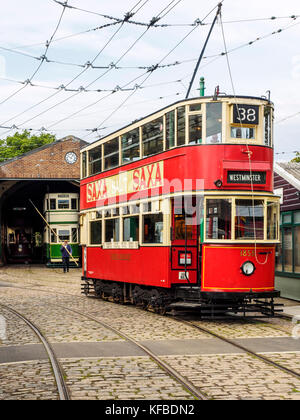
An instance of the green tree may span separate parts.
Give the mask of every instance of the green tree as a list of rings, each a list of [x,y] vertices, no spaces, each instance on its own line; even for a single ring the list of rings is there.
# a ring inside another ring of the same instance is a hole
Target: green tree
[[[300,162],[300,152],[296,152],[296,157],[291,160],[291,162]]]
[[[29,131],[25,130],[25,131],[21,133],[17,132],[12,136],[8,136],[5,140],[0,140],[0,162],[6,161],[8,159],[21,155],[44,145],[52,143],[56,140],[55,136],[51,134],[47,134],[43,133],[39,135],[31,135]]]

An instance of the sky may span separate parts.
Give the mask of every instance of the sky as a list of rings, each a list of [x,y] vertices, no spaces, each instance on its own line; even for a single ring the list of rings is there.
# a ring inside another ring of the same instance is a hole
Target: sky
[[[71,134],[91,142],[172,103],[185,98],[196,63],[216,12],[217,0],[116,0],[112,1],[92,0],[68,0],[66,8],[63,0],[16,0],[1,4],[0,31],[0,127],[0,138],[4,139],[15,132],[30,129],[33,133],[48,132],[56,135],[58,139]],[[290,160],[300,148],[300,0],[251,0],[223,0],[221,14],[214,27],[189,97],[198,97],[199,78],[204,76],[206,85],[205,95],[213,95],[215,87],[219,84],[221,93],[252,96],[270,96],[275,108],[274,135],[276,161]],[[132,14],[129,20],[124,22],[124,17]],[[148,25],[156,17],[156,25]],[[228,63],[224,53],[227,49]]]

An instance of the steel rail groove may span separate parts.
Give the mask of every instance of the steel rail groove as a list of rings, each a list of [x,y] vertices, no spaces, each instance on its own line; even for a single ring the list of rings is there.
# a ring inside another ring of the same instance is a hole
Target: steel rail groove
[[[153,360],[165,371],[193,395],[196,399],[203,400],[208,400],[209,398],[204,394],[199,391],[190,381],[185,378],[178,372],[165,362],[158,356],[145,346],[140,343],[126,334],[117,329],[103,321],[95,317],[76,310],[61,306],[62,305],[54,304],[57,306],[69,311],[85,317],[99,324],[112,331],[127,341],[129,341],[142,350]]]
[[[267,357],[257,353],[254,351],[242,345],[237,343],[234,341],[220,335],[208,329],[195,324],[192,322],[179,318],[175,316],[169,316],[170,318],[175,320],[180,323],[183,323],[187,325],[197,329],[229,344],[263,361],[268,364],[281,370],[288,374],[292,375],[298,379],[300,379],[300,374],[297,372],[279,364],[273,361]]]
[[[69,400],[70,398],[66,383],[65,382],[63,372],[59,362],[50,344],[41,332],[37,326],[36,326],[24,316],[15,310],[1,303],[0,302],[0,306],[14,314],[21,319],[32,329],[44,346],[50,361],[53,371],[57,387],[60,400]]]

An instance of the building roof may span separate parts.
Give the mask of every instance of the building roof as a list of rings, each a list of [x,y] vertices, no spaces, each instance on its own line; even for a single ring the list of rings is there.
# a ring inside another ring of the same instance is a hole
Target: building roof
[[[274,171],[288,182],[297,189],[300,190],[300,163],[298,162],[276,162],[274,165]]]
[[[0,166],[4,166],[11,163],[11,162],[22,159],[27,156],[40,152],[42,150],[53,147],[53,145],[69,140],[80,143],[80,148],[82,148],[89,144],[85,141],[75,136],[71,135],[62,138],[54,141],[55,142],[49,143],[31,150],[25,153],[8,159],[2,162],[0,162]]]

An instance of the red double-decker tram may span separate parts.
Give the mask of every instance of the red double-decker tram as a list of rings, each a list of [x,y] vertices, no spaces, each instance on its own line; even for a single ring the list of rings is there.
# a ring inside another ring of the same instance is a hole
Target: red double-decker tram
[[[273,145],[272,134],[273,104],[265,98],[219,96],[205,97],[180,101],[139,120],[84,148],[81,153],[81,239],[83,250],[83,292],[119,302],[127,301],[164,313],[167,307],[184,302],[196,305],[202,313],[215,314],[229,310],[236,312],[257,311],[272,316],[275,311],[274,297],[280,294],[274,290],[275,246],[279,237],[279,198],[273,195]]]

